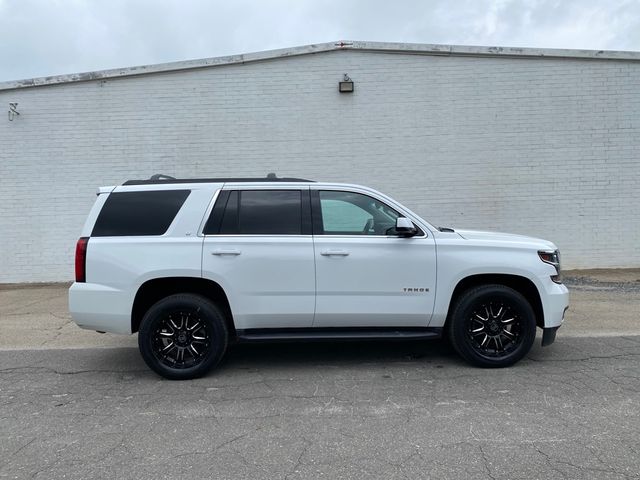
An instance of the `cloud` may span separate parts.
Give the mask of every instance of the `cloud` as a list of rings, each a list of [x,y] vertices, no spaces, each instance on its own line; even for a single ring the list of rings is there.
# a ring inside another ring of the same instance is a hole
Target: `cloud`
[[[344,39],[428,43],[632,50],[640,50],[640,4],[632,0],[613,0],[605,3],[599,0],[429,0],[320,0],[311,2],[296,0],[249,1],[166,0],[112,0],[108,2],[85,0],[0,0],[0,81],[6,80],[224,55]]]

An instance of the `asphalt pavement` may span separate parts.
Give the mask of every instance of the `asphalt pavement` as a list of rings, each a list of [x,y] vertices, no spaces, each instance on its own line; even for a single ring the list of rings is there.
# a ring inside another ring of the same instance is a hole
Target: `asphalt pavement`
[[[175,383],[160,378],[147,368],[136,349],[136,336],[101,335],[79,329],[71,321],[66,306],[66,285],[0,286],[0,479],[205,478],[228,479],[509,479],[640,479],[640,269],[570,272],[571,309],[554,345],[541,349],[539,337],[529,356],[509,369],[487,370],[469,367],[443,342],[246,345],[233,347],[220,367],[202,379]]]
[[[534,348],[528,357],[512,368],[488,371],[467,366],[442,342],[238,346],[232,350],[220,368],[203,379],[185,382],[165,381],[149,371],[134,348],[19,350],[0,352],[0,478],[71,479],[116,478],[182,478],[305,479],[314,478],[457,479],[640,478],[640,336],[564,338],[560,335],[554,346]]]

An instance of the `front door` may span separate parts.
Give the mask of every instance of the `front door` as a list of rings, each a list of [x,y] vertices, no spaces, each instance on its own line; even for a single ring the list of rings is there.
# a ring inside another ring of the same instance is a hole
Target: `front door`
[[[367,194],[345,190],[312,190],[312,201],[314,225],[314,241],[316,265],[316,311],[313,327],[428,327],[434,305],[435,285],[435,241],[423,231],[411,238],[404,238],[397,235],[394,229],[396,219],[403,214]]]

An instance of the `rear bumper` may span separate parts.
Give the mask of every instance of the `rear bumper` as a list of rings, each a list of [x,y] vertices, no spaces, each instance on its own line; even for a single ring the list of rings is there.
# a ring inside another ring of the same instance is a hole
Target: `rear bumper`
[[[79,327],[85,329],[122,334],[131,334],[131,311],[133,299],[126,292],[99,284],[85,283],[73,283],[69,290],[69,310],[72,318]]]

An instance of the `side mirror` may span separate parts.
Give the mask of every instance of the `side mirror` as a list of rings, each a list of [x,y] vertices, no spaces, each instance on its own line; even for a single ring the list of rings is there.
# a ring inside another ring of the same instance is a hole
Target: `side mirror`
[[[403,217],[397,217],[396,222],[395,229],[397,234],[404,237],[410,237],[416,235],[418,231],[411,221],[407,218]]]

